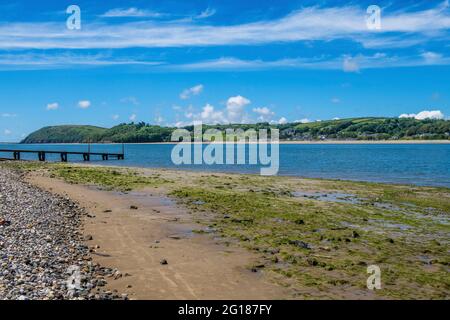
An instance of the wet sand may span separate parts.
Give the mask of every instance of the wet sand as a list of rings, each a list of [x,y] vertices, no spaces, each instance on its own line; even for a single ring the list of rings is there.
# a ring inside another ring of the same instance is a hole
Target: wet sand
[[[69,197],[78,203],[90,213],[85,219],[82,230],[87,239],[93,238],[86,242],[92,252],[93,260],[106,267],[119,269],[121,277],[107,279],[107,289],[127,293],[130,299],[285,299],[291,297],[290,293],[284,288],[269,280],[272,276],[261,272],[253,273],[248,267],[257,260],[251,252],[236,246],[225,246],[208,234],[198,234],[191,231],[203,228],[194,222],[186,209],[178,206],[158,190],[146,190],[127,194],[100,190],[94,187],[69,184],[59,180],[34,173],[29,177],[29,181],[40,188]],[[165,260],[168,264],[161,264]]]

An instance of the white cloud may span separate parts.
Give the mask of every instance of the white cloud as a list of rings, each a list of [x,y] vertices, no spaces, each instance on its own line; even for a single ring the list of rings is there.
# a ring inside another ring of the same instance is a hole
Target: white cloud
[[[407,67],[437,65],[450,65],[450,56],[429,52],[411,55],[389,55],[382,53],[376,53],[372,55],[357,55],[353,57],[348,55],[333,57],[327,56],[286,58],[277,60],[244,60],[233,57],[223,57],[213,60],[207,60],[177,64],[167,63],[163,61],[147,61],[141,57],[137,58],[126,58],[105,53],[91,54],[72,54],[64,53],[50,55],[46,53],[27,53],[23,54],[15,53],[0,53],[0,70],[30,70],[63,69],[85,66],[90,67],[112,66],[119,65],[136,65],[157,70],[174,71],[186,70],[191,71],[203,71],[216,70],[220,71],[235,70],[288,69],[320,69],[343,70],[347,72],[355,72],[365,69],[396,67]]]
[[[208,104],[203,107],[203,108],[199,118],[202,122],[210,124],[223,124],[229,122],[222,111],[216,111],[214,107],[212,105]]]
[[[360,70],[359,64],[358,63],[355,59],[350,57],[345,57],[343,63],[343,70],[346,72],[359,72]]]
[[[426,110],[422,111],[417,114],[402,114],[398,117],[401,118],[413,118],[418,120],[431,119],[444,119],[444,114],[439,110],[427,111],[429,110]]]
[[[271,118],[276,114],[268,108],[266,107],[261,107],[263,108],[257,107],[259,108],[253,108],[253,112],[257,113],[259,115],[257,119],[258,121],[263,122],[267,122],[271,120]]]
[[[120,102],[125,103],[129,103],[135,105],[139,105],[140,103],[138,99],[136,97],[130,96],[131,97],[126,97],[121,99]]]
[[[49,110],[57,110],[59,108],[59,104],[55,102],[56,103],[51,103],[47,104],[47,105],[46,109]]]
[[[117,114],[113,115],[112,116],[113,121],[114,120],[118,120],[119,119],[119,115]]]
[[[193,122],[177,121],[179,122],[177,122],[174,124],[172,125],[179,128],[188,126],[193,124]]]
[[[434,64],[438,62],[443,58],[442,54],[437,53],[429,51],[427,52],[425,52],[421,55],[424,59],[426,63],[430,64]]]
[[[305,118],[302,119],[293,121],[295,122],[293,123],[308,123],[313,122],[309,119]]]
[[[286,124],[288,122],[286,118],[285,117],[281,117],[278,121],[278,124]]]
[[[8,135],[12,134],[12,131],[8,129],[5,129],[4,131],[4,135]]]
[[[160,125],[164,122],[164,118],[162,116],[158,116],[155,118],[155,122],[159,125]]]
[[[253,21],[248,23],[228,25],[204,25],[191,22],[181,23],[177,22],[129,21],[111,24],[95,22],[86,22],[83,28],[90,31],[76,33],[63,29],[59,22],[41,22],[5,23],[0,25],[0,49],[86,49],[105,48],[205,46],[255,44],[307,41],[325,41],[344,39],[359,43],[366,47],[374,47],[411,46],[424,43],[431,40],[445,40],[445,33],[450,27],[449,9],[440,3],[429,9],[415,11],[404,9],[385,11],[382,18],[382,29],[372,33],[368,30],[365,22],[366,10],[365,6],[345,5],[333,7],[322,7],[318,6],[304,7],[278,19]],[[134,8],[109,10],[103,17],[126,17],[158,16],[159,14]]]
[[[257,108],[253,108],[253,112],[257,113],[261,115],[267,116],[268,115],[274,115],[274,111],[273,113],[269,108],[265,107],[259,108],[259,107]]]
[[[227,111],[228,119],[231,123],[241,123],[244,117],[244,107],[252,102],[248,99],[242,96],[239,95],[237,96],[230,97],[227,101],[226,106]]]
[[[194,18],[198,19],[202,19],[207,18],[213,16],[216,12],[216,10],[215,9],[207,8],[207,9],[203,11],[198,15]]]
[[[101,15],[101,17],[110,18],[134,17],[161,17],[162,15],[161,13],[140,9],[133,7],[129,8],[118,8],[112,9],[108,11]]]
[[[335,104],[336,104],[340,103],[340,99],[336,97],[333,97],[330,101]]]
[[[136,120],[137,116],[136,114],[131,114],[129,118],[129,120],[134,122]]]
[[[188,121],[179,121],[175,124],[177,127],[189,125],[197,122],[201,122],[207,124],[219,124],[238,123],[251,122],[252,120],[248,118],[245,112],[245,106],[250,104],[250,100],[239,95],[238,96],[230,97],[227,101],[226,108],[222,110],[218,110],[212,105],[208,103],[202,108],[200,112],[196,112],[192,106],[189,107],[184,114],[184,116]],[[265,108],[256,108],[261,113],[265,113],[270,114],[270,110],[268,113]]]
[[[204,87],[202,84],[200,84],[193,87],[183,90],[181,94],[180,95],[180,99],[181,99],[185,100],[190,98],[192,96],[198,95],[203,91]]]
[[[416,114],[402,114],[398,117],[401,118],[415,118]]]
[[[1,117],[6,118],[12,118],[17,116],[17,114],[9,113],[3,113],[2,112]]]
[[[78,106],[83,109],[86,109],[90,107],[91,106],[91,102],[88,100],[82,100],[78,102]]]
[[[43,52],[9,53],[0,52],[0,66],[2,70],[20,70],[63,69],[81,66],[92,67],[129,65],[154,66],[164,64],[160,61],[148,61],[119,57],[115,57],[110,53],[104,53],[90,54],[82,53],[82,54],[65,51],[57,54],[51,54]]]
[[[450,65],[450,57],[442,57],[438,59],[424,59],[423,54],[410,56],[391,56],[381,53],[376,53],[372,55],[358,55],[353,57],[346,55],[340,57],[332,58],[322,56],[309,58],[296,58],[266,61],[260,60],[243,60],[231,57],[224,57],[214,60],[208,60],[185,64],[161,66],[158,68],[163,68],[175,71],[179,70],[198,71],[220,71],[237,70],[241,71],[250,70],[283,69],[291,69],[295,68],[300,69],[339,70],[346,72],[358,72],[363,69],[372,69],[398,67],[408,67],[434,65]]]

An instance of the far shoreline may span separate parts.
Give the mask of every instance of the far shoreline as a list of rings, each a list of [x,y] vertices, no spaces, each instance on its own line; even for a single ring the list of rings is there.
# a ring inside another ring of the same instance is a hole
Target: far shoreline
[[[364,144],[434,144],[450,144],[450,140],[322,140],[300,141],[295,141],[283,140],[278,142],[279,144],[294,145],[323,145],[327,144],[332,145],[343,145],[347,144],[351,145]],[[179,143],[177,142],[129,142],[125,143],[113,142],[92,142],[91,145],[99,145],[103,144],[118,145],[174,145]],[[21,145],[85,145],[90,143],[85,142],[81,143],[65,143],[61,142],[51,143],[31,143],[9,142],[0,142],[0,144]],[[203,144],[207,144],[210,142],[204,141]],[[199,142],[191,142],[193,145]],[[235,144],[239,144],[242,142],[235,142]],[[249,144],[247,141],[245,144]],[[270,139],[268,142],[270,143]]]

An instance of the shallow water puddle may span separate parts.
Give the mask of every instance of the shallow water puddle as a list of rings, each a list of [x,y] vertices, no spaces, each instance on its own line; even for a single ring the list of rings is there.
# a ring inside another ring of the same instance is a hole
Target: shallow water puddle
[[[414,228],[411,226],[406,224],[396,223],[386,221],[374,220],[369,220],[369,222],[380,225],[384,228],[399,229],[403,231],[405,231]]]
[[[302,197],[320,201],[333,202],[343,203],[356,204],[362,204],[365,199],[359,198],[353,194],[334,192],[327,193],[321,192],[312,192],[300,191],[296,191],[291,194],[295,197]]]

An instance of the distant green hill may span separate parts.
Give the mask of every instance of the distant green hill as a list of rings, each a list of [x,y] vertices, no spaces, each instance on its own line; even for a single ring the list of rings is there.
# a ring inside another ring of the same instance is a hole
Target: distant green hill
[[[268,128],[278,128],[280,132],[280,139],[293,141],[316,140],[384,140],[417,139],[433,140],[440,139],[450,139],[450,120],[425,120],[390,118],[353,118],[347,119],[320,121],[308,123],[292,123],[280,125],[272,125],[268,123],[221,125],[212,125],[204,126],[204,130],[211,128],[215,128],[223,130],[227,128],[257,129]],[[166,142],[170,141],[172,131],[176,128],[151,125],[142,123],[121,124],[109,129],[93,126],[71,125],[45,127],[32,133],[24,139],[21,143],[81,143],[90,142],[138,143],[147,142]],[[189,125],[186,129],[192,131],[193,127]]]
[[[92,142],[95,141],[106,132],[109,130],[104,128],[94,126],[84,125],[61,125],[59,126],[50,126],[42,128],[32,133],[25,138],[21,143],[75,143],[88,142],[90,138]]]

